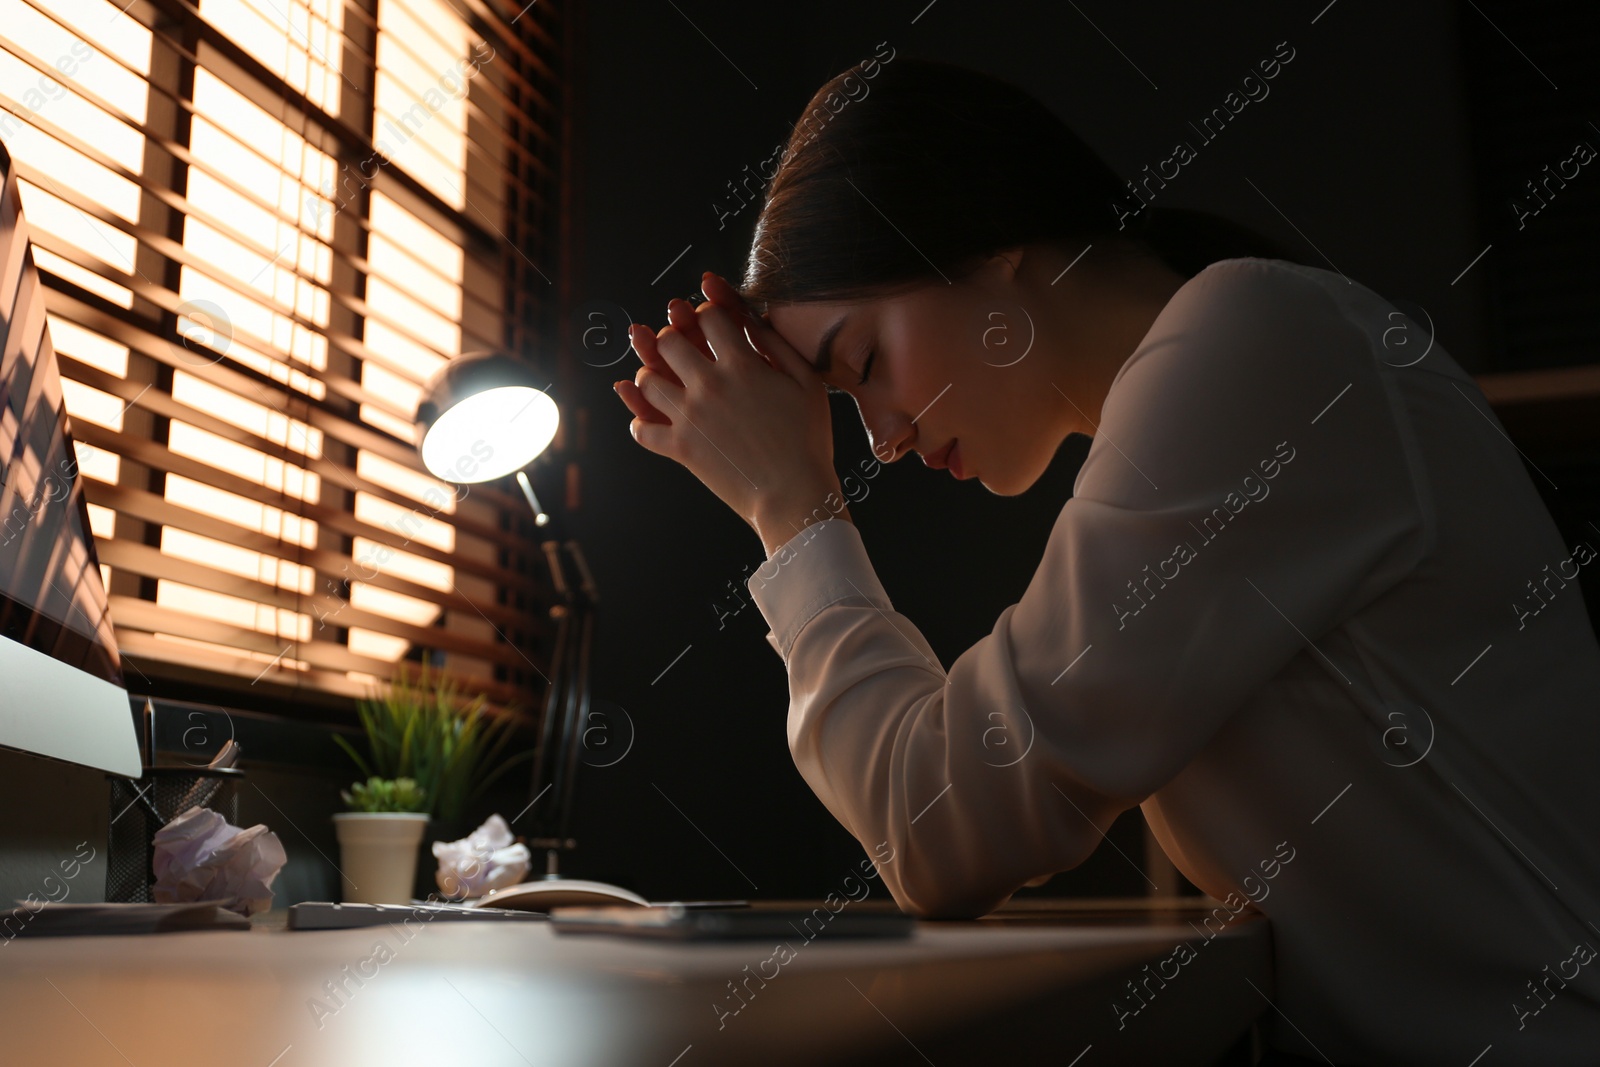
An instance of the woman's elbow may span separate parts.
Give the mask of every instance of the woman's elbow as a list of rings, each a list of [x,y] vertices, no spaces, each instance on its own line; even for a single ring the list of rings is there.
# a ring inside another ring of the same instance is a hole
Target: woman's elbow
[[[884,881],[900,911],[918,918],[950,920],[976,919],[988,914],[1008,901],[1016,889],[997,891],[992,887],[962,885],[951,879],[889,877],[886,873]]]

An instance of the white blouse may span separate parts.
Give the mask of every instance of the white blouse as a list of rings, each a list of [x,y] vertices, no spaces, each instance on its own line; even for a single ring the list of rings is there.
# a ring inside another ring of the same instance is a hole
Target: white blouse
[[[1195,885],[1225,904],[1163,973],[1173,983],[1229,914],[1251,906],[1271,918],[1277,979],[1261,1026],[1271,1048],[1337,1063],[1468,1064],[1492,1046],[1483,1063],[1600,1064],[1600,654],[1575,577],[1600,537],[1565,546],[1516,450],[1469,374],[1388,301],[1337,273],[1272,259],[1215,262],[1178,289],[1114,379],[1090,450],[1023,597],[946,670],[911,620],[893,610],[855,524],[834,518],[806,527],[746,581],[789,677],[788,742],[798,770],[827,807],[867,850],[896,857],[880,873],[900,908],[925,917],[978,917],[1005,902],[1018,888],[1083,862],[1119,813],[1138,804],[1168,857]],[[1161,989],[1146,979],[1106,1010],[1127,1028]]]

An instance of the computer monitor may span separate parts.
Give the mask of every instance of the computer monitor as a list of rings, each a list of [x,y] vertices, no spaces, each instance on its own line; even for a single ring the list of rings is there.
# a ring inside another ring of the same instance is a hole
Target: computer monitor
[[[12,159],[0,143],[0,404],[0,745],[137,778],[142,774],[137,732],[122,674],[55,357],[46,326],[45,296],[32,256]]]

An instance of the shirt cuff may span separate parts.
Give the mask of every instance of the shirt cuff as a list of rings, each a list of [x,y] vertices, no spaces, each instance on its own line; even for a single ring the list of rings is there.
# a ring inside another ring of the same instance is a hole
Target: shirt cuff
[[[894,610],[873,568],[857,527],[850,520],[830,519],[810,525],[781,546],[763,566],[746,580],[747,588],[770,628],[765,640],[787,663],[792,645],[805,625],[827,606],[853,596],[885,611]]]

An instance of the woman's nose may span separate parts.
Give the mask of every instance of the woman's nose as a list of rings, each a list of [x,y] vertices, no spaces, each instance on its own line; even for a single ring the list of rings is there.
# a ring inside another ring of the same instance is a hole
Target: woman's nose
[[[910,420],[902,418],[875,423],[867,422],[866,427],[872,452],[875,458],[884,463],[894,462],[903,456],[907,448],[907,442],[914,432],[913,426]]]

